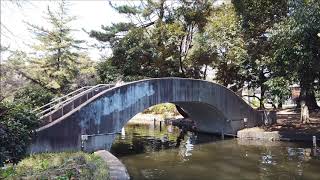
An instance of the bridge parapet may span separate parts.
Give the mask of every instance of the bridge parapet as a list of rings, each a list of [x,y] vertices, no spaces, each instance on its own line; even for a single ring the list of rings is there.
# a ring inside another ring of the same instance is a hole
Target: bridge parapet
[[[113,84],[97,84],[99,85],[91,86],[85,86],[59,98],[55,99],[49,103],[38,108],[32,111],[37,113],[36,115],[38,116],[42,126],[43,126],[62,117],[77,107],[84,103],[97,94],[101,92],[114,86]]]
[[[197,124],[199,131],[211,133],[222,133],[236,135],[237,131],[246,127],[251,127],[263,124],[263,114],[255,110],[245,102],[242,98],[238,96],[232,91],[223,86],[209,81],[180,78],[159,78],[142,80],[103,90],[89,98],[78,106],[69,109],[69,104],[65,104],[65,109],[67,109],[67,113],[61,114],[54,118],[56,120],[36,130],[38,135],[33,139],[33,143],[30,147],[30,152],[57,151],[86,149],[95,150],[105,147],[110,147],[112,143],[112,139],[113,134],[119,132],[124,125],[136,114],[153,105],[169,102],[177,105],[183,109]],[[90,147],[83,146],[83,137],[88,137]],[[102,139],[110,139],[106,142],[102,143]],[[105,138],[103,136],[110,136],[110,138]],[[82,95],[77,98],[81,99]]]

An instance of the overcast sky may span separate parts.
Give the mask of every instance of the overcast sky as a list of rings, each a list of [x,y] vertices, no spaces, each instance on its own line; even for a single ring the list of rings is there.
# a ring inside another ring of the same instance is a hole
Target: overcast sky
[[[39,1],[33,0],[19,3],[19,5],[5,0],[1,0],[1,23],[5,26],[1,26],[1,45],[8,46],[13,50],[23,50],[28,51],[28,46],[24,43],[34,43],[32,34],[28,30],[24,21],[33,24],[45,26],[46,24],[44,17],[48,5],[54,10],[57,6],[57,1]],[[73,1],[68,1],[70,5],[70,10],[69,14],[77,17],[78,19],[71,24],[73,28],[80,30],[73,33],[74,37],[78,39],[87,40],[91,44],[95,43],[96,41],[88,36],[88,35],[80,29],[84,28],[88,31],[93,30],[99,30],[102,24],[105,25],[109,25],[113,22],[126,21],[125,16],[120,15],[110,7],[108,1],[104,0],[89,1],[77,0],[79,1],[71,0]],[[99,59],[101,52],[93,48],[88,50],[88,52],[93,59]]]
[[[46,26],[47,24],[44,18],[48,5],[53,10],[57,8],[58,2],[57,0],[0,0],[1,4],[1,23],[3,24],[1,27],[1,46],[9,46],[11,50],[19,50],[28,51],[31,49],[25,43],[31,44],[34,43],[33,36],[28,30],[25,22],[28,22],[32,24]],[[109,1],[105,0],[69,0],[68,3],[70,4],[69,9],[70,9],[69,14],[77,17],[77,20],[71,24],[74,29],[78,29],[78,31],[72,33],[76,39],[85,40],[91,45],[98,42],[91,38],[81,29],[83,28],[88,31],[93,30],[99,30],[102,25],[110,25],[116,22],[128,21],[125,16],[119,14],[109,5]],[[100,54],[111,54],[110,48],[103,52],[101,52],[95,48],[91,48],[87,50],[91,58],[95,60],[99,59]],[[129,3],[133,5],[133,3],[139,3],[139,1],[128,0],[124,1],[117,0],[113,0],[112,4],[120,4]],[[218,5],[229,0],[216,0],[215,4]],[[5,60],[8,54],[1,54],[1,59]],[[15,1],[19,1],[18,5]]]

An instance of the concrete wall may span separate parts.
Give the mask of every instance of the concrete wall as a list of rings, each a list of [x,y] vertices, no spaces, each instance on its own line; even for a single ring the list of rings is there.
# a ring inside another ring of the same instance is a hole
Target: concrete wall
[[[261,113],[253,109],[234,93],[228,89],[220,85],[211,82],[200,80],[177,78],[161,78],[157,79],[142,80],[126,84],[122,86],[111,88],[100,93],[93,97],[85,103],[78,107],[61,118],[37,130],[37,136],[33,139],[33,143],[29,149],[31,152],[78,150],[83,149],[87,151],[91,151],[111,146],[115,132],[119,132],[124,125],[136,114],[151,106],[162,103],[171,102],[181,107],[189,114],[192,119],[196,121],[200,131],[216,133],[222,131],[227,134],[236,134],[238,130],[246,126],[251,127],[261,124],[263,121]],[[107,139],[104,143],[100,144],[102,139]],[[247,124],[242,120],[247,119]],[[96,133],[100,135],[95,137]]]

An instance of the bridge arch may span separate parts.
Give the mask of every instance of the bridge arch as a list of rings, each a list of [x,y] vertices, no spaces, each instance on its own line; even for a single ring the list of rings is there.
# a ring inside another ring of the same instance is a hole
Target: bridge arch
[[[115,132],[119,132],[121,129],[133,116],[147,108],[154,105],[167,102],[175,104],[182,108],[192,119],[196,121],[200,131],[212,133],[223,132],[227,134],[234,134],[245,126],[244,119],[247,119],[246,126],[252,127],[262,123],[262,115],[257,111],[253,109],[244,101],[233,92],[225,87],[208,81],[182,78],[157,78],[137,81],[125,84],[121,86],[111,88],[101,92],[67,114],[57,120],[37,129],[37,134],[32,143],[29,150],[33,152],[53,151],[78,150],[82,148],[89,151],[98,149],[103,147],[107,148],[111,146]]]

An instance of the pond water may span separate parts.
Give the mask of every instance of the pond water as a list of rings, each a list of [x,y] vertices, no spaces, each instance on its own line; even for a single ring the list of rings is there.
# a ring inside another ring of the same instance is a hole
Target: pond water
[[[231,138],[223,140],[219,137],[206,134],[192,133],[180,134],[179,129],[171,126],[164,126],[160,132],[159,126],[147,125],[128,124],[125,128],[122,133],[118,135],[110,151],[115,155],[125,164],[132,179],[136,180],[149,179],[162,179],[166,180],[173,179],[232,179],[276,179],[283,180],[288,179],[292,180],[307,179],[320,180],[320,159],[311,147],[311,143],[307,144],[283,142],[265,142],[241,140]]]

